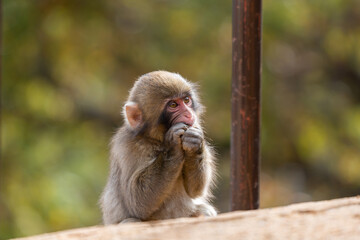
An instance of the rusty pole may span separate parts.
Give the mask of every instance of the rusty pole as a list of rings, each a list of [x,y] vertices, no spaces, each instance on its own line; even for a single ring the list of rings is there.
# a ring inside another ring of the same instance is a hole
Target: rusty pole
[[[261,23],[262,19],[261,14],[261,0],[233,0],[233,27],[232,50],[232,118],[231,145],[231,210],[244,210],[257,209],[259,206],[259,164],[260,122],[260,91],[261,69]]]
[[[2,90],[1,86],[2,76],[2,61],[3,55],[2,48],[3,32],[2,33],[3,27],[2,28],[3,24],[3,15],[2,0],[0,0],[0,90]],[[1,109],[1,105],[2,107],[1,100],[1,96],[0,99],[0,111]],[[2,116],[1,114],[0,116]]]

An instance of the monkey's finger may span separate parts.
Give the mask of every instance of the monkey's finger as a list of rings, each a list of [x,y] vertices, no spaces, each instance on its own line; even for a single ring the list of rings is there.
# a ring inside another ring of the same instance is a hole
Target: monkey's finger
[[[175,132],[174,133],[175,136],[178,137],[182,137],[184,135],[185,131],[186,130],[180,129]]]
[[[198,132],[203,132],[202,129],[197,127],[192,126],[188,128],[190,129],[189,130],[195,131]]]
[[[202,133],[203,131],[201,128],[192,126],[193,127],[189,127],[189,129],[193,131],[200,132]]]
[[[180,135],[178,134],[183,134],[186,129],[186,125],[182,123],[180,123],[173,125],[168,131],[166,134],[168,137],[169,138],[170,138],[175,134]]]
[[[203,133],[199,131],[195,131],[188,129],[184,134],[184,136],[199,138],[203,139],[201,138],[203,138]]]
[[[196,138],[183,138],[182,145],[184,150],[187,151],[196,151],[201,148],[203,143],[202,142],[200,139]]]
[[[189,152],[197,152],[202,148],[202,144],[201,143],[197,143],[183,142],[182,147],[184,151]]]
[[[183,135],[185,131],[186,130],[180,129],[175,130],[177,131],[172,131],[168,134],[166,138],[168,142],[175,142],[180,143],[180,139]]]
[[[180,145],[181,143],[181,138],[185,131],[182,129],[179,130],[175,132],[171,132],[166,135],[165,140],[168,144],[173,145],[173,144]]]
[[[183,143],[187,142],[186,143],[196,144],[200,144],[202,143],[202,139],[190,137],[182,137],[182,138]]]
[[[187,127],[189,126],[183,123],[178,123],[174,125],[169,129],[173,129],[175,131],[179,129],[182,129],[186,131],[189,127]]]

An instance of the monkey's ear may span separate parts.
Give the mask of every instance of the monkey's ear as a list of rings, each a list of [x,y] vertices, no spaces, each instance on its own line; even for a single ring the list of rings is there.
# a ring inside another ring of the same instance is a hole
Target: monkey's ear
[[[130,127],[134,129],[138,127],[141,124],[142,120],[142,113],[138,106],[138,104],[133,102],[127,102],[124,107],[124,116],[126,121]]]

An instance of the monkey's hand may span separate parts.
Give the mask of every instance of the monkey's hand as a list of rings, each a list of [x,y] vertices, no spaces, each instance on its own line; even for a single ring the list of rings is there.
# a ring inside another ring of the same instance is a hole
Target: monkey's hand
[[[181,150],[181,139],[188,127],[186,124],[182,123],[177,123],[170,128],[165,135],[165,144],[168,150],[172,150],[178,152]]]
[[[185,152],[186,155],[201,154],[202,154],[203,150],[203,146],[204,136],[202,130],[194,127],[189,127],[181,137],[182,141],[182,147]]]
[[[190,127],[184,134],[182,137],[182,146],[184,153],[185,160],[182,172],[183,177],[184,181],[184,186],[187,193],[191,198],[196,198],[200,196],[204,193],[205,186],[209,182],[208,178],[211,167],[206,157],[206,144],[204,139],[203,132],[199,129],[194,127]]]

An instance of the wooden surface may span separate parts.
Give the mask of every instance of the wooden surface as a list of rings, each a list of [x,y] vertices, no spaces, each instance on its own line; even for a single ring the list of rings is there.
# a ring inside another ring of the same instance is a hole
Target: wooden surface
[[[222,214],[216,217],[210,218],[186,218],[163,221],[142,223],[136,223],[107,226],[97,226],[54,233],[45,234],[21,239],[28,240],[53,240],[57,239],[66,240],[72,240],[79,239],[83,240],[140,239],[160,239],[173,240],[181,239],[190,240],[194,239],[207,240],[224,239],[228,240],[237,239],[254,239],[259,240],[264,239],[268,240],[275,239],[344,239],[349,240],[354,239],[360,239],[360,196],[356,197],[346,198],[327,201],[302,203],[283,207],[242,212],[240,211]]]

